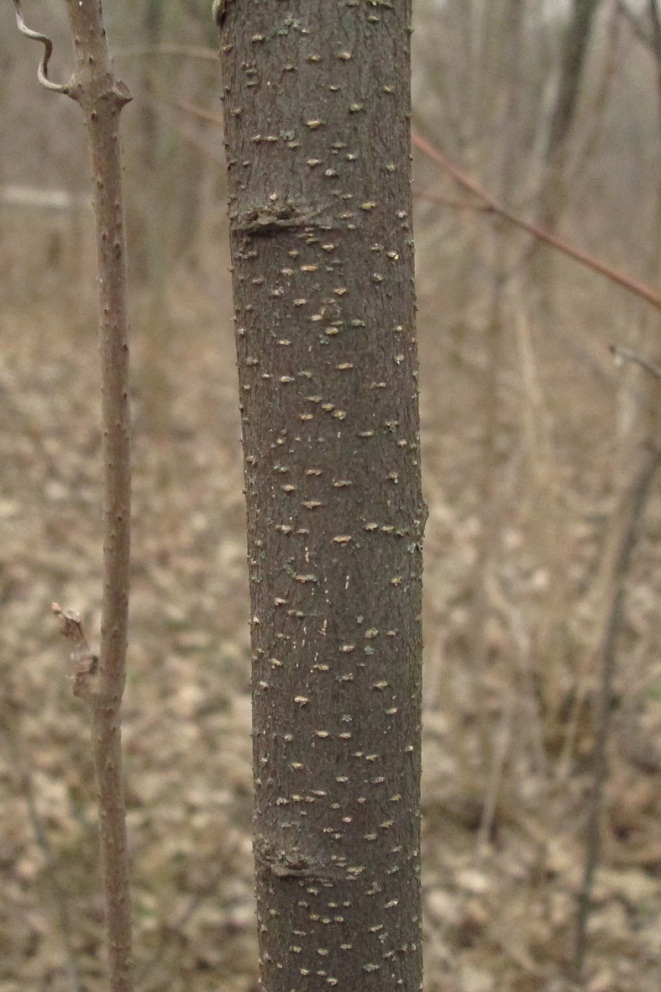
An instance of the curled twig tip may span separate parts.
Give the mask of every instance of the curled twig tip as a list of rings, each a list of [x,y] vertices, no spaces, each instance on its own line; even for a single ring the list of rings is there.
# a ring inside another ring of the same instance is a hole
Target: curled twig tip
[[[17,25],[20,32],[29,39],[41,42],[45,48],[37,70],[37,76],[40,84],[49,90],[67,95],[69,94],[69,86],[55,83],[48,78],[48,65],[52,54],[53,46],[51,39],[47,36],[41,33],[28,28],[24,20],[22,13],[20,0],[14,0]]]

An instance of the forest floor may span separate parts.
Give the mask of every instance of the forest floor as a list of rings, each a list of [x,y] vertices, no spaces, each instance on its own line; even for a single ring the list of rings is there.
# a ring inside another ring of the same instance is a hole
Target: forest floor
[[[426,545],[423,879],[425,914],[426,992],[657,992],[661,984],[661,666],[659,629],[661,506],[658,482],[632,569],[611,746],[611,770],[603,825],[604,863],[597,875],[585,980],[578,985],[569,978],[584,857],[583,840],[596,695],[600,553],[608,532],[613,398],[563,350],[538,342],[540,388],[548,401],[566,515],[557,531],[545,512],[543,479],[531,496],[530,450],[538,450],[541,435],[518,446],[519,387],[510,374],[503,418],[503,485],[498,504],[498,561],[480,570],[478,550],[486,513],[480,491],[482,345],[465,329],[455,351],[439,341],[431,307],[422,302],[421,365],[425,489],[430,508]],[[134,316],[134,510],[132,618],[124,731],[138,985],[141,992],[253,992],[257,987],[251,863],[250,664],[240,442],[232,333],[228,305],[182,280],[169,286],[170,323],[147,331],[147,304]],[[0,370],[0,676],[2,683],[0,774],[0,991],[96,992],[103,987],[102,904],[96,873],[96,812],[86,714],[69,689],[68,651],[50,611],[52,601],[80,611],[91,640],[98,636],[100,603],[100,519],[97,349],[89,313],[56,312],[44,298],[2,308]],[[474,662],[475,569],[485,584],[482,662]],[[559,594],[569,618],[556,642],[542,627]],[[558,656],[540,657],[539,643],[555,645]]]

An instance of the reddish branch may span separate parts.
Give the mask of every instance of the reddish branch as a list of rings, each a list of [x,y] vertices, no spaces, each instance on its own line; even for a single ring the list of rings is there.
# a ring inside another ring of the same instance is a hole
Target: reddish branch
[[[416,197],[460,209],[471,208],[496,215],[525,231],[537,240],[557,250],[643,299],[657,309],[661,311],[661,295],[650,286],[623,273],[538,226],[520,217],[501,204],[478,184],[464,173],[418,133],[412,131],[412,143],[463,188],[475,197],[475,203],[454,202],[431,193],[416,192]],[[175,105],[187,113],[213,124],[222,124],[220,115],[179,100]]]
[[[661,295],[651,287],[633,278],[622,273],[536,225],[521,218],[499,202],[451,162],[437,149],[418,133],[413,132],[412,141],[415,146],[463,188],[471,193],[484,211],[498,216],[531,235],[537,240],[550,246],[643,299],[657,309],[661,311]]]

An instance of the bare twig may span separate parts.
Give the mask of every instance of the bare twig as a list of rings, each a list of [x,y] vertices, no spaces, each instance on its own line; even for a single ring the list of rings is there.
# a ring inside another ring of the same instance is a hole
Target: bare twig
[[[626,582],[634,549],[637,543],[639,528],[657,469],[661,463],[661,445],[652,448],[634,483],[628,498],[629,513],[613,568],[613,594],[601,650],[601,672],[596,734],[593,755],[594,766],[591,793],[589,801],[585,846],[586,852],[583,880],[578,900],[573,966],[576,977],[580,977],[583,971],[587,946],[587,926],[591,910],[594,879],[601,855],[601,825],[604,794],[609,765],[607,752],[611,718],[613,688],[616,671],[617,644],[624,616]]]
[[[212,111],[198,107],[187,101],[177,100],[170,102],[170,105],[192,116],[209,123],[222,127],[222,117]]]
[[[48,66],[52,52],[53,47],[52,42],[49,37],[41,33],[28,28],[23,19],[20,0],[14,0],[16,19],[19,31],[25,36],[32,40],[35,40],[43,44],[44,50],[37,72],[38,79],[41,85],[54,92],[68,94],[69,90],[67,85],[63,85],[55,83],[48,78]]]
[[[460,210],[470,210],[476,212],[489,212],[491,208],[481,203],[475,201],[459,200],[428,191],[419,190],[414,186],[413,191],[414,198],[430,202]]]
[[[633,362],[648,372],[655,377],[661,379],[661,367],[650,362],[630,349],[614,345],[610,345],[610,352],[621,362],[628,361]]]
[[[121,731],[121,703],[124,686],[127,642],[130,547],[130,445],[129,366],[126,246],[118,117],[131,96],[126,85],[114,77],[107,47],[101,1],[81,4],[76,0],[66,0],[74,44],[76,68],[68,93],[81,107],[86,122],[92,169],[99,272],[100,343],[102,366],[102,461],[104,504],[103,509],[103,594],[101,647],[96,684],[90,701],[95,762],[99,790],[101,855],[106,903],[111,992],[132,992],[132,941],[128,857],[122,774]]]
[[[648,0],[648,7],[653,30],[653,38],[654,50],[657,61],[661,62],[661,14],[657,0]]]
[[[413,144],[461,186],[475,196],[477,201],[482,204],[484,210],[502,218],[531,235],[537,240],[550,246],[643,299],[657,309],[661,311],[661,295],[651,287],[633,278],[622,273],[538,226],[521,218],[496,200],[477,183],[466,175],[427,140],[414,131],[412,137]]]
[[[75,72],[66,87],[50,83],[47,73],[52,44],[46,36],[25,27],[18,0],[14,0],[21,33],[44,44],[44,54],[39,69],[39,79],[47,88],[70,96],[83,110],[91,158],[99,272],[99,323],[102,364],[102,464],[104,501],[103,512],[103,603],[100,659],[93,656],[76,615],[54,608],[62,620],[65,634],[74,641],[77,670],[74,676],[74,691],[88,703],[91,716],[93,749],[99,795],[101,860],[106,907],[110,987],[113,992],[132,992],[132,937],[125,807],[122,777],[121,728],[121,704],[124,687],[127,639],[130,542],[130,432],[126,249],[120,149],[118,132],[120,111],[132,97],[126,86],[114,77],[106,42],[101,1],[66,0],[75,53]]]
[[[657,92],[659,100],[659,109],[661,112],[661,15],[658,4],[658,0],[648,0],[648,6],[652,27],[652,39],[653,51],[656,63],[657,77]]]
[[[486,793],[484,798],[476,845],[478,856],[487,852],[496,817],[499,797],[501,792],[506,764],[512,741],[512,733],[516,707],[516,695],[515,688],[512,684],[509,689],[501,717],[499,729],[496,734],[495,744],[492,750]]]
[[[616,0],[616,7],[618,12],[626,21],[630,27],[634,35],[641,44],[653,51],[653,40],[642,21],[627,4],[624,0]]]

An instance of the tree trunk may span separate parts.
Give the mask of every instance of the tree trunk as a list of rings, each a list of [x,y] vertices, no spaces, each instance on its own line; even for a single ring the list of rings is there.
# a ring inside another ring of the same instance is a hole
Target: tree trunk
[[[221,28],[232,263],[245,470],[252,621],[255,801],[254,840],[262,985],[271,992],[417,990],[421,984],[419,832],[421,657],[421,545],[426,511],[421,494],[409,150],[410,68],[409,46],[410,0],[289,0],[223,0],[216,14]]]
[[[540,224],[548,230],[554,232],[565,205],[567,191],[564,184],[569,138],[576,117],[585,65],[594,22],[601,0],[573,0],[570,18],[565,29],[561,58],[560,78],[557,95],[550,123],[546,152],[546,180],[542,193]]]

